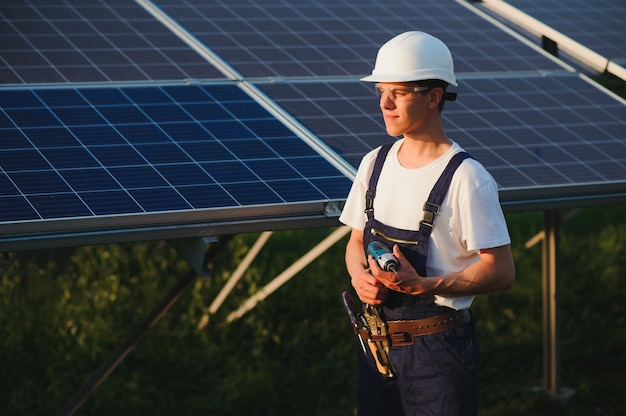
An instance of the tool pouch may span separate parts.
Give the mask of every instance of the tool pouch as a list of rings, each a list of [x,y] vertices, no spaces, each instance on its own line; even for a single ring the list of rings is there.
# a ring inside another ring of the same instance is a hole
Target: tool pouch
[[[386,378],[393,378],[395,375],[395,371],[391,362],[390,353],[391,340],[387,324],[380,314],[378,309],[372,305],[366,304],[363,309],[363,316],[368,327],[370,336],[367,341],[377,366],[378,371]]]

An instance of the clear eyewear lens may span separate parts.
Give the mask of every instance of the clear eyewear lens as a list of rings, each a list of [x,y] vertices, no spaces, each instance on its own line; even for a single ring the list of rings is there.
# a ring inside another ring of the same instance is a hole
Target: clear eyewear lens
[[[409,88],[399,87],[383,87],[376,83],[375,87],[375,91],[378,99],[381,99],[383,95],[387,94],[391,100],[400,102],[405,101],[410,101],[414,99],[417,92],[422,92],[428,90],[429,88],[425,86],[417,86]]]

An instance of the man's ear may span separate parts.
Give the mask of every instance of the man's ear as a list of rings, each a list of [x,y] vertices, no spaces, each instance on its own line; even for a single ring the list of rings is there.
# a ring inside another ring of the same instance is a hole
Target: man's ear
[[[429,108],[433,109],[438,108],[439,104],[443,99],[443,96],[444,92],[442,88],[436,87],[429,91],[429,100],[428,105],[429,103]]]

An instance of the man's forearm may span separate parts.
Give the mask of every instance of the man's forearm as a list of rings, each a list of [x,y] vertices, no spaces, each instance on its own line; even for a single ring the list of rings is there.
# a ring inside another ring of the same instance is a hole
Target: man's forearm
[[[348,273],[352,276],[356,276],[363,272],[368,266],[365,258],[363,249],[362,245],[357,241],[350,239],[347,245],[346,249],[345,258],[346,266]]]
[[[371,268],[375,277],[390,289],[413,295],[440,295],[457,296],[474,295],[508,289],[512,284],[515,278],[514,264],[509,245],[496,248],[482,250],[480,254],[480,260],[460,271],[441,276],[426,277],[418,275],[402,256],[401,252],[394,246],[394,252],[401,262],[401,267],[397,274],[382,271],[374,262],[370,261]]]
[[[483,250],[481,252],[479,261],[467,267],[459,273],[455,273],[443,277],[441,283],[440,288],[434,288],[433,292],[438,294],[449,295],[474,295],[509,289],[515,278],[515,269],[510,246],[505,246]]]

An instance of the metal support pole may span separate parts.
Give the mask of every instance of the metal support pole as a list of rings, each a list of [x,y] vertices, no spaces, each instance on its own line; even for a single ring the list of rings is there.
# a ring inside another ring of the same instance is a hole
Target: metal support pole
[[[156,324],[160,319],[180,297],[186,289],[198,276],[196,270],[190,270],[167,294],[153,310],[148,315],[144,320],[104,362],[92,376],[68,402],[64,406],[59,413],[59,415],[68,416],[72,415],[97,388],[115,369],[131,351],[150,328]],[[231,237],[227,236],[221,240],[219,244],[212,245],[207,252],[206,258],[209,259],[215,256],[221,247],[225,246]]]
[[[558,242],[559,212],[556,210],[549,210],[544,213],[544,228],[545,237],[543,241],[543,324],[544,335],[544,388],[550,393],[556,393],[560,388],[560,367],[558,321],[558,287],[557,283],[558,257]]]
[[[239,281],[252,262],[256,257],[260,251],[266,244],[273,232],[271,231],[268,231],[261,233],[259,237],[230,278],[227,283],[210,306],[209,311],[210,314],[215,314],[224,301],[225,299]]]
[[[243,303],[238,310],[230,313],[227,318],[228,323],[240,318],[246,313],[252,309],[260,302],[266,298],[285,283],[334,244],[350,232],[350,228],[346,226],[340,226],[297,261],[285,270]]]
[[[544,338],[543,342],[544,354],[544,389],[552,398],[563,401],[567,401],[575,394],[575,390],[561,385],[560,372],[560,350],[558,316],[559,298],[558,268],[559,262],[559,235],[560,219],[558,210],[549,210],[544,212],[543,266],[543,304]]]

